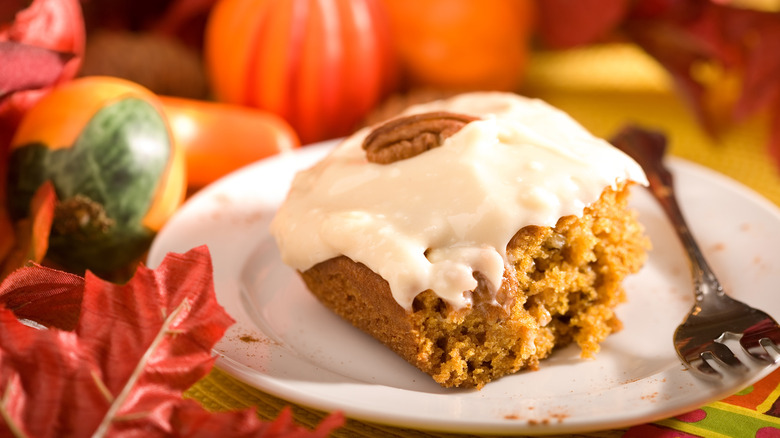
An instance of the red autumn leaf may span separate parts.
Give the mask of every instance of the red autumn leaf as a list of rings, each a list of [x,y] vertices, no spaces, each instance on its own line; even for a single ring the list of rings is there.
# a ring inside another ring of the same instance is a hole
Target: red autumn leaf
[[[13,312],[17,317],[35,322],[46,327],[69,331],[75,330],[79,318],[84,288],[84,279],[76,275],[43,267],[19,269],[10,274],[0,285],[0,304]]]
[[[779,96],[774,104],[774,110],[770,122],[769,144],[768,148],[770,156],[773,160],[776,166],[780,169],[780,98]]]
[[[172,0],[153,27],[153,31],[179,40],[199,50],[202,45],[204,28],[210,12],[217,0]]]
[[[7,255],[4,260],[0,259],[0,280],[11,272],[30,261],[38,263],[42,261],[48,249],[48,240],[53,219],[55,206],[57,201],[54,187],[50,182],[46,182],[37,189],[30,203],[30,217],[17,222],[14,241],[15,245]]]
[[[0,28],[2,27],[2,23],[7,22],[13,21],[13,17],[17,12],[25,7],[27,3],[25,0],[5,0],[2,2],[0,2]]]
[[[537,30],[542,41],[548,48],[559,49],[569,48],[594,42],[608,35],[620,24],[626,13],[630,2],[623,0],[541,0],[537,2],[538,15]]]
[[[625,32],[630,35],[632,39],[667,70],[674,82],[677,90],[693,110],[704,127],[709,132],[714,133],[716,125],[707,113],[706,98],[707,91],[704,84],[692,76],[691,71],[695,64],[713,57],[714,51],[710,43],[689,32],[685,28],[666,21],[648,21],[625,27]]]
[[[635,11],[623,26],[626,34],[663,65],[671,74],[681,95],[685,97],[707,131],[716,135],[731,122],[738,121],[766,109],[773,113],[780,111],[780,81],[780,13],[737,8],[719,2],[702,0],[679,2],[667,1],[668,7],[649,19]],[[720,78],[699,77],[695,72],[705,65],[723,72]],[[779,133],[770,133],[769,152],[771,156],[780,156]],[[723,88],[728,77],[738,78],[738,88],[733,96]],[[658,0],[642,0],[638,5],[654,3]],[[773,131],[779,130],[773,125],[769,128]]]
[[[679,93],[687,102],[705,129],[715,136],[730,124],[765,110],[770,111],[770,138],[768,148],[769,153],[780,167],[780,128],[775,121],[780,119],[780,16],[778,12],[736,6],[725,0],[635,0],[631,2],[614,2],[610,0],[589,0],[582,2],[571,0],[539,0],[540,17],[539,36],[553,48],[563,48],[598,42],[601,38],[612,33],[613,38],[627,38],[637,44],[667,69]]]
[[[10,432],[17,436],[39,437],[131,435],[149,437],[159,436],[324,437],[344,422],[340,414],[329,415],[314,432],[295,425],[287,411],[273,422],[262,422],[253,411],[210,413],[194,401],[181,398],[183,391],[208,373],[213,363],[212,348],[233,321],[215,299],[210,256],[204,246],[182,254],[169,254],[156,270],[140,267],[135,276],[125,285],[111,284],[89,273],[83,278],[38,266],[23,268],[15,272],[0,285],[0,302],[10,306],[17,314],[0,306],[0,413],[0,435]],[[73,331],[52,328],[39,330],[20,323],[18,316],[47,324],[51,312],[71,313],[81,295],[81,310]]]
[[[4,393],[13,376],[18,375],[20,386],[6,398],[16,405],[48,407],[44,409],[24,409],[11,420],[32,436],[72,435],[77,436],[102,435],[141,428],[151,435],[161,436],[170,432],[169,416],[172,408],[182,401],[181,393],[209,372],[214,359],[209,351],[233,321],[215,300],[210,258],[206,249],[201,247],[182,255],[172,254],[154,271],[141,267],[131,281],[124,285],[114,285],[88,273],[84,281],[83,298],[79,321],[73,333],[57,330],[36,330],[22,325],[5,316],[0,331],[0,349],[2,353],[0,393]],[[37,411],[45,411],[57,405],[60,415],[44,415]],[[40,380],[54,380],[46,386],[40,386]],[[48,386],[65,390],[50,391]],[[53,363],[56,369],[47,369]]]
[[[39,47],[26,44],[6,41],[0,41],[0,100],[13,92],[37,89],[51,85],[59,78],[68,62],[75,56],[71,53],[62,53]]]
[[[779,112],[780,107],[770,108],[780,95],[780,13],[738,8],[714,1],[697,0],[695,1],[666,3],[673,5],[650,17],[634,10],[622,28],[634,41],[658,61],[671,73],[681,94],[687,99],[703,125],[709,132],[717,134],[726,122],[743,119],[767,108]],[[732,97],[723,88],[723,80],[696,77],[695,71],[704,64],[739,78],[738,96]],[[641,0],[636,7],[656,3],[658,0]],[[712,98],[720,94],[723,98]]]
[[[73,354],[77,336],[72,332],[53,330],[38,330],[21,324],[11,311],[0,308],[0,388],[4,394],[0,406],[1,417],[4,421],[0,423],[0,434],[7,435],[9,431],[15,436],[46,437],[57,436],[59,421],[68,407],[59,401],[69,398],[75,382],[67,380],[75,375],[74,370],[82,359]],[[45,405],[45,409],[37,408]]]
[[[15,236],[13,224],[3,202],[3,198],[2,193],[4,190],[3,184],[0,184],[0,266],[15,244]],[[3,147],[0,141],[0,178],[4,178],[2,158]]]
[[[51,86],[72,79],[78,73],[85,48],[86,34],[81,8],[79,0],[34,0],[26,8],[16,13],[13,22],[9,23],[0,22],[0,42],[10,42],[32,46],[60,53],[73,55],[62,69],[60,75],[39,90],[16,93],[13,97],[0,102],[0,161],[5,160],[5,149],[12,133],[24,112],[42,97]],[[2,168],[0,168],[0,176],[2,176]]]
[[[85,48],[86,34],[81,8],[79,0],[33,0],[26,9],[19,11],[11,24],[0,23],[0,42],[14,42],[73,56],[64,65],[59,76],[47,84],[43,84],[37,89],[18,92],[0,101],[0,163],[6,161],[7,145],[23,114],[55,85],[72,79],[78,73]],[[3,164],[0,164],[0,177],[4,175]],[[36,65],[40,61],[31,61]],[[0,193],[0,201],[4,198]],[[5,190],[0,186],[0,192]]]
[[[78,71],[81,56],[83,55],[86,38],[81,7],[79,0],[33,0],[26,9],[20,11],[16,14],[13,22],[4,28],[0,26],[0,41],[8,41],[26,44],[63,53],[71,53],[77,55],[66,71],[67,79],[74,78]]]
[[[80,320],[76,330],[84,351],[94,358],[99,368],[91,371],[101,383],[103,391],[112,395],[113,402],[108,406],[105,399],[80,396],[70,402],[74,407],[73,425],[86,433],[117,432],[139,426],[136,421],[113,421],[117,418],[141,417],[144,428],[164,435],[169,427],[167,422],[170,406],[180,400],[182,392],[208,373],[214,361],[210,351],[233,321],[217,302],[214,294],[211,261],[206,248],[201,246],[184,255],[170,254],[155,271],[140,267],[130,282],[121,286],[105,282],[87,272]],[[103,411],[104,415],[96,418],[94,411]]]
[[[744,71],[742,93],[735,107],[735,117],[743,118],[760,110],[780,101],[780,14],[775,14],[752,12],[745,17],[745,22],[737,31],[743,35],[754,35],[744,49]],[[780,111],[780,106],[775,106],[775,110]]]
[[[284,408],[276,419],[271,422],[261,422],[254,411],[248,410],[236,412],[222,412],[215,415],[204,411],[197,403],[193,402],[189,404],[178,406],[173,416],[172,423],[181,436],[193,438],[231,437],[278,438],[325,438],[334,430],[342,426],[345,420],[341,413],[334,413],[323,419],[314,432],[297,425],[293,421],[292,412],[289,407]]]

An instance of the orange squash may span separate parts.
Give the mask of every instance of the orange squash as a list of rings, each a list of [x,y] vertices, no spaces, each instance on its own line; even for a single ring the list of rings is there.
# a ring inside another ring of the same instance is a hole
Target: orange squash
[[[159,96],[174,139],[183,150],[186,164],[187,183],[190,189],[200,188],[245,165],[275,154],[289,151],[300,146],[297,136],[288,123],[276,115],[253,108],[236,105],[174,97]]]
[[[350,133],[390,89],[395,79],[392,45],[381,0],[219,0],[210,14],[205,35],[205,56],[212,87],[218,100],[260,108],[279,115],[290,123],[304,144]]]
[[[534,0],[383,0],[389,13],[394,42],[403,74],[411,87],[429,87],[456,91],[475,90],[494,90],[517,91],[528,60],[529,46],[534,20]]]

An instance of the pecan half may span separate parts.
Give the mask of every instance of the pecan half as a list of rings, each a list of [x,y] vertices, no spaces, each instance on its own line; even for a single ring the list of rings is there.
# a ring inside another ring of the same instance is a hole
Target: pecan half
[[[446,138],[452,136],[468,123],[479,119],[472,116],[446,112],[430,112],[403,117],[386,122],[373,130],[365,139],[362,146],[366,153],[368,161],[380,164],[387,164],[413,157],[433,148],[440,146]]]

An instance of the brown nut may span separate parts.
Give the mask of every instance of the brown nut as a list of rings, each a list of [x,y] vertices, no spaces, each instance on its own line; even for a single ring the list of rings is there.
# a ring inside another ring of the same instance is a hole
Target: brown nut
[[[388,121],[373,130],[365,139],[362,146],[366,153],[368,161],[380,164],[388,164],[401,160],[413,157],[441,145],[446,138],[452,136],[468,123],[479,119],[472,116],[446,112],[431,112],[408,116]]]

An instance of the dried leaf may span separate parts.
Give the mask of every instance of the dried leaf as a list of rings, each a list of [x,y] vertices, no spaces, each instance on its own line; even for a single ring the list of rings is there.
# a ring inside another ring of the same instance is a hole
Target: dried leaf
[[[311,433],[295,425],[292,420],[292,411],[288,408],[284,408],[281,412],[277,419],[272,422],[263,425],[258,436],[266,438],[301,438],[315,436],[325,437],[329,435],[330,431],[339,427],[343,424],[344,420],[343,416],[339,413],[332,414],[328,417],[324,419],[313,433]]]
[[[741,26],[744,30],[745,39],[747,39],[745,50],[744,70],[742,92],[734,111],[735,118],[741,119],[757,112],[780,100],[780,14],[758,13],[752,13],[746,19],[747,23]],[[780,111],[780,106],[775,105],[775,111]]]
[[[83,55],[86,36],[81,6],[79,0],[33,0],[26,9],[19,11],[15,16],[13,23],[4,28],[0,26],[0,41],[12,41],[36,46],[60,52],[76,54],[75,66],[69,68],[70,78],[74,77],[78,69],[78,59]]]
[[[538,15],[537,30],[542,41],[548,48],[559,49],[569,48],[594,42],[609,35],[614,29],[620,25],[626,13],[630,3],[624,0],[541,0],[537,2]]]
[[[35,437],[133,435],[148,437],[178,436],[205,437],[324,437],[344,422],[342,414],[331,414],[313,431],[294,425],[289,409],[272,422],[261,422],[254,411],[210,413],[194,401],[182,398],[182,392],[208,372],[213,361],[210,351],[232,320],[217,303],[214,292],[210,256],[204,246],[183,254],[169,254],[154,272],[142,266],[126,286],[108,283],[88,273],[85,278],[37,266],[23,268],[15,272],[0,285],[0,302],[13,309],[0,308],[0,435],[10,431],[13,435]],[[81,301],[80,317],[73,331],[59,330],[65,324],[53,323],[50,313],[72,314]],[[39,330],[20,323],[17,316],[50,325],[48,330]]]
[[[35,60],[30,62],[34,65],[56,63],[54,59],[49,57],[54,52],[72,55],[62,67],[58,76],[47,83],[43,79],[51,79],[52,71],[36,72],[35,81],[27,83],[17,75],[23,71],[12,70],[15,87],[7,89],[0,85],[0,97],[12,89],[29,87],[38,82],[38,88],[15,92],[0,101],[0,160],[6,161],[6,149],[12,133],[26,111],[45,95],[52,86],[69,80],[76,76],[80,67],[86,40],[86,33],[79,0],[33,0],[26,9],[19,11],[11,24],[0,23],[0,42],[5,42],[35,46],[50,53],[40,52],[35,55]],[[24,67],[25,71],[31,72],[30,67]],[[0,67],[4,67],[5,61],[0,62]],[[41,62],[41,58],[47,58],[48,61]],[[14,61],[14,65],[18,66],[19,62]],[[0,167],[0,175],[4,171]]]
[[[75,330],[79,318],[84,290],[84,279],[76,275],[39,266],[35,268],[27,268],[19,269],[10,274],[0,285],[0,304],[12,311],[17,317],[32,321],[47,327],[70,331]]]
[[[0,26],[0,94],[0,98],[7,93],[23,90],[44,89],[71,79],[76,76],[80,67],[85,45],[86,33],[79,0],[34,0],[27,8],[17,13],[13,22],[6,26]],[[6,102],[0,109],[0,117],[5,117],[10,110],[24,111],[41,97],[36,92],[29,95],[17,97],[14,102]]]
[[[81,397],[75,401],[75,423],[101,435],[110,431],[119,432],[142,421],[145,428],[164,434],[169,427],[166,422],[171,404],[179,401],[183,391],[207,374],[213,364],[211,350],[233,321],[216,301],[213,289],[211,260],[205,247],[199,247],[184,255],[170,254],[154,272],[141,266],[128,284],[120,286],[105,282],[87,272],[81,315],[76,331],[86,352],[94,356],[100,368],[92,371],[113,399],[109,407],[104,400],[91,400]],[[109,409],[99,422],[89,411]],[[142,420],[114,421],[121,418]]]
[[[181,393],[209,372],[214,359],[209,351],[233,321],[215,300],[210,258],[204,246],[182,255],[170,254],[155,271],[141,267],[132,280],[125,285],[108,283],[89,273],[84,280],[83,297],[79,321],[73,333],[56,329],[37,330],[21,325],[5,315],[0,330],[1,370],[0,393],[6,390],[14,375],[19,375],[22,389],[12,393],[6,403],[58,407],[61,414],[41,417],[34,412],[48,409],[24,409],[13,420],[33,436],[98,435],[134,430],[146,430],[150,436],[170,434],[170,410],[182,401]],[[51,380],[49,386],[63,390],[51,391],[38,382]],[[50,275],[39,275],[38,279],[51,281]],[[51,295],[57,297],[69,296],[67,292]],[[48,370],[48,364],[55,364],[56,370]],[[35,267],[22,270],[40,270]]]
[[[13,225],[8,212],[2,199],[3,199],[2,193],[0,193],[0,267],[2,267],[2,263],[15,245],[15,234]],[[0,179],[5,177],[2,166],[0,162]],[[4,191],[4,187],[0,183],[0,191]],[[0,155],[0,160],[1,162],[4,156]],[[2,278],[2,274],[0,274],[0,281]]]
[[[328,416],[312,431],[297,425],[293,421],[292,412],[289,407],[284,408],[276,419],[271,422],[261,422],[254,411],[248,410],[233,412],[207,413],[196,402],[185,405],[180,405],[174,413],[172,423],[181,436],[187,436],[191,438],[209,438],[217,436],[226,437],[283,438],[325,438],[334,430],[342,426],[345,419],[341,413],[335,413]]]
[[[76,351],[77,339],[73,332],[53,330],[38,330],[21,324],[10,310],[0,309],[0,393],[3,397],[0,401],[0,418],[5,421],[0,422],[0,435],[6,435],[10,428],[14,436],[49,437],[68,434],[58,424],[61,417],[65,416],[68,406],[63,402],[73,397],[75,369],[88,364],[81,363]]]
[[[163,14],[156,15],[159,18],[152,28],[154,32],[170,37],[175,38],[194,48],[200,49],[202,45],[204,28],[209,14],[217,0],[172,0],[168,5]]]
[[[50,232],[57,200],[53,185],[49,182],[45,182],[37,190],[30,202],[30,217],[17,222],[15,231],[14,246],[6,256],[4,260],[0,260],[0,280],[11,272],[30,261],[40,263],[43,259],[47,251]]]
[[[624,26],[625,31],[632,39],[657,60],[671,73],[681,94],[687,99],[705,128],[714,135],[731,121],[748,116],[767,106],[780,87],[777,77],[780,72],[780,43],[776,42],[780,34],[780,15],[756,10],[740,9],[709,1],[680,2],[652,19],[629,19]]]
[[[780,97],[778,97],[774,105],[770,120],[770,126],[769,139],[768,152],[778,169],[780,169]]]
[[[708,132],[715,133],[717,125],[711,116],[706,104],[707,89],[701,80],[692,76],[694,66],[714,57],[714,51],[710,44],[673,23],[662,21],[650,21],[626,27],[626,33],[641,47],[661,64],[669,73],[674,81],[677,90],[693,110],[704,127]]]
[[[75,55],[71,53],[64,53],[26,44],[6,41],[0,41],[0,99],[14,92],[43,88],[52,84],[61,76],[66,65]]]
[[[27,3],[25,0],[6,0],[0,3],[0,23],[9,22],[13,21],[13,17],[17,12],[25,7]]]
[[[772,113],[780,112],[780,47],[780,12],[739,7],[722,0],[639,0],[624,3],[627,9],[619,13],[611,0],[590,0],[583,2],[560,0],[540,0],[540,36],[554,48],[563,48],[596,42],[600,36],[610,32],[628,38],[641,47],[668,70],[680,94],[688,103],[705,129],[715,136],[735,122],[766,110]],[[776,124],[772,124],[768,148],[773,157],[780,162],[780,134]],[[779,116],[772,116],[775,121]]]

